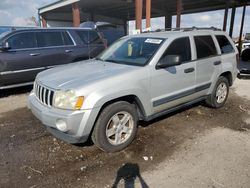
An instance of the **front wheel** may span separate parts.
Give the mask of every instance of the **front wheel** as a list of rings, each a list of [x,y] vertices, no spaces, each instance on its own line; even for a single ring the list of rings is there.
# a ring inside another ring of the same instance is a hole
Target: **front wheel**
[[[228,97],[229,91],[229,83],[227,79],[225,77],[221,76],[218,80],[215,86],[213,91],[210,96],[209,95],[206,101],[207,105],[214,108],[219,108],[223,107]]]
[[[98,118],[93,131],[92,135],[92,139],[96,146],[105,151],[111,152],[115,152],[121,150],[125,148],[132,142],[136,135],[138,118],[137,113],[135,106],[129,103],[124,101],[120,101],[107,106],[101,113]]]

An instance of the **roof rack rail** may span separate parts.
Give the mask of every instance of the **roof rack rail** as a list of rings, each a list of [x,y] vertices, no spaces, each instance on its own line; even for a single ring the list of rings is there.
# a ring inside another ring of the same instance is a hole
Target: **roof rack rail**
[[[157,29],[154,31],[146,31],[142,33],[154,32],[158,32],[171,31],[181,31],[185,32],[186,31],[201,30],[210,30],[217,31],[221,31],[221,29],[214,27],[198,27],[192,26],[194,27],[179,28],[169,28],[161,29]]]

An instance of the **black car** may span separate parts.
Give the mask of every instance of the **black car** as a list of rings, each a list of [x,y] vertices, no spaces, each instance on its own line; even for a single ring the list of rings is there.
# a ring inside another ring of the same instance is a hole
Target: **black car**
[[[27,29],[12,31],[8,33],[4,33],[0,39],[0,89],[4,89],[28,85],[32,84],[37,74],[46,69],[60,65],[79,61],[95,57],[107,47],[107,39],[104,39],[104,36],[95,29],[89,28],[58,28],[48,29],[34,28],[32,29]]]
[[[0,36],[1,38],[1,34],[6,32],[15,31],[13,30],[27,29],[34,28],[32,27],[27,27],[13,26],[0,26]]]

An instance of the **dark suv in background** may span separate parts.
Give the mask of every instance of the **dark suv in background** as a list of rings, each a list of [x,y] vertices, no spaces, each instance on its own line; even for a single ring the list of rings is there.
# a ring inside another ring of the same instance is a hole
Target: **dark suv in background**
[[[0,89],[4,89],[34,84],[32,83],[38,73],[49,68],[64,64],[75,62],[95,57],[107,47],[108,41],[97,29],[89,28],[56,28],[40,29],[36,28],[34,29],[28,29],[18,30],[2,34],[3,38],[0,38]]]
[[[0,37],[1,39],[1,34],[7,32],[18,30],[25,29],[35,28],[31,26],[32,27],[27,27],[13,26],[0,26]]]

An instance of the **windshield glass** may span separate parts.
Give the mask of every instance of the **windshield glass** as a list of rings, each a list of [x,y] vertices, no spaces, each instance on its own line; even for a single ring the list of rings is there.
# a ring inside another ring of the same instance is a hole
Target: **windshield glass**
[[[103,61],[113,62],[115,63],[126,64],[131,65],[142,66],[146,65],[150,59],[159,48],[165,39],[159,38],[134,37],[136,38],[127,38],[121,39],[116,42],[112,45],[98,57],[96,58]]]
[[[9,31],[7,31],[0,34],[0,39],[4,37],[11,32]]]

